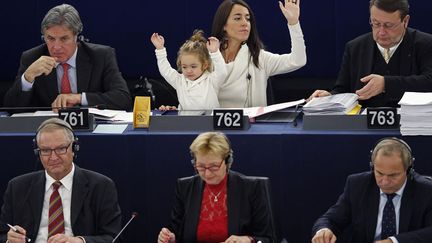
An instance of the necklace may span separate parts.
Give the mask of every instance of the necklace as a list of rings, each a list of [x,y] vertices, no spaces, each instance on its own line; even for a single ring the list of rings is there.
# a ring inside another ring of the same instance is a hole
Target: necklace
[[[214,198],[213,199],[214,202],[218,202],[218,198],[222,191],[222,190],[217,193],[217,195],[215,194],[209,189],[209,191]]]

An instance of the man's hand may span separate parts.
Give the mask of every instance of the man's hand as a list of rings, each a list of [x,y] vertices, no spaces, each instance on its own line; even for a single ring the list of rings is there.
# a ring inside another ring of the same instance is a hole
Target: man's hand
[[[22,243],[26,242],[26,230],[21,227],[17,225],[13,226],[19,231],[17,232],[13,231],[15,230],[10,229],[7,234],[7,239],[9,243]]]
[[[54,57],[46,56],[41,56],[41,57],[31,64],[24,73],[24,77],[28,82],[33,83],[36,77],[37,77],[43,74],[47,75],[51,73],[56,64],[56,60]]]
[[[319,230],[318,230],[315,235],[312,239],[312,243],[335,243],[337,238],[330,229],[326,228],[324,228]]]
[[[359,100],[366,100],[370,98],[380,94],[384,91],[385,87],[385,83],[384,78],[383,76],[374,74],[371,74],[367,76],[360,79],[361,82],[366,83],[367,83],[364,87],[356,91],[356,93],[359,97]]]
[[[83,243],[83,241],[81,238],[77,237],[66,236],[65,234],[57,234],[52,236],[48,239],[47,243]]]
[[[209,37],[206,46],[207,44],[207,50],[208,48],[209,52],[214,53],[218,51],[220,46],[220,44],[219,40],[215,37]]]
[[[65,108],[67,107],[71,107],[81,103],[81,94],[59,94],[56,99],[55,99],[51,105],[53,109],[54,112],[56,112],[59,107]]]
[[[157,50],[158,49],[163,49],[164,47],[164,42],[165,44],[164,38],[163,36],[158,34],[159,33],[153,33],[151,37],[151,41]]]
[[[312,98],[316,97],[320,97],[329,96],[332,94],[327,91],[323,90],[317,90],[305,101],[309,102]]]
[[[375,243],[392,243],[394,242],[390,239],[384,239],[386,240],[375,241]]]

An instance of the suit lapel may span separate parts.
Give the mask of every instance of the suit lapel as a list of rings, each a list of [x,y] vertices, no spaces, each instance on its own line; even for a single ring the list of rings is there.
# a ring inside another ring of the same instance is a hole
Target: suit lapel
[[[198,225],[201,208],[201,204],[202,200],[204,185],[203,181],[198,177],[196,177],[196,184],[195,182],[191,192],[192,194],[190,203],[186,210],[188,211],[186,212],[185,213],[186,217],[190,217],[190,220],[184,220],[184,222],[191,222],[183,226],[184,228],[183,232],[185,235],[182,239],[194,239],[196,242],[196,233]],[[192,234],[190,235],[186,235],[187,234]]]
[[[35,177],[32,183],[32,185],[29,191],[29,195],[27,198],[27,202],[31,210],[33,219],[34,226],[33,229],[34,238],[36,238],[37,232],[38,232],[40,223],[44,200],[45,192],[45,180],[46,182],[45,173],[43,172],[39,172]]]
[[[358,56],[363,60],[359,63],[364,63],[364,65],[359,65],[359,67],[357,67],[361,69],[362,78],[363,77],[372,73],[372,69],[374,61],[374,56],[376,45],[375,41],[373,40],[372,33],[370,36],[370,40],[366,43],[366,47],[362,51],[362,55]]]
[[[408,230],[409,223],[412,215],[412,209],[415,207],[414,202],[414,190],[412,181],[408,177],[406,185],[404,191],[402,195],[399,213],[400,213],[399,222],[399,233],[403,232],[407,232]]]
[[[413,58],[412,54],[412,50],[410,47],[414,46],[412,43],[411,33],[411,29],[407,29],[403,40],[398,48],[400,48],[400,56],[401,54],[400,61],[400,74],[404,76],[407,76],[412,74],[412,67],[414,62],[413,62],[412,58]]]
[[[227,196],[228,200],[227,204],[228,216],[228,235],[238,234],[239,230],[238,228],[239,222],[240,216],[239,218],[240,205],[241,201],[239,197],[240,197],[241,192],[237,189],[242,188],[237,184],[239,183],[233,172],[228,173],[227,190]]]
[[[79,167],[75,165],[75,170],[73,180],[72,196],[71,205],[71,220],[72,230],[74,227],[74,225],[78,217],[79,213],[86,198],[89,190],[88,185],[88,181]]]
[[[92,64],[90,61],[90,57],[88,55],[85,50],[84,44],[80,43],[78,46],[78,49],[76,61],[77,85],[77,92],[80,93],[89,89],[89,85],[91,76]]]
[[[370,188],[371,189],[366,192],[367,204],[367,209],[366,209],[364,217],[366,217],[367,224],[366,225],[366,236],[367,242],[372,242],[375,236],[376,229],[377,225],[377,220],[379,208],[380,194],[379,188],[378,187],[375,181],[373,174],[371,174],[371,179]]]

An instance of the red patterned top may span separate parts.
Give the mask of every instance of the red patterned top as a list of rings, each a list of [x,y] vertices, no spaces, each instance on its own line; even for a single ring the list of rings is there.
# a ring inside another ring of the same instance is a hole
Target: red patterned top
[[[197,242],[202,243],[208,243],[221,242],[225,241],[228,237],[228,223],[227,200],[227,174],[224,179],[217,185],[212,185],[206,184],[204,188],[202,200],[201,204],[201,208],[197,231]]]

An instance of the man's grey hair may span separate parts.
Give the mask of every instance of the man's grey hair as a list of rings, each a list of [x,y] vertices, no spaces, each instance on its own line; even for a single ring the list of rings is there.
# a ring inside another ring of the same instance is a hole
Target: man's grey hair
[[[54,26],[65,26],[72,31],[75,36],[81,33],[83,29],[83,25],[80,18],[78,11],[72,6],[68,4],[62,4],[57,6],[56,6],[49,10],[42,21],[41,26],[41,33],[44,34],[47,29]]]

